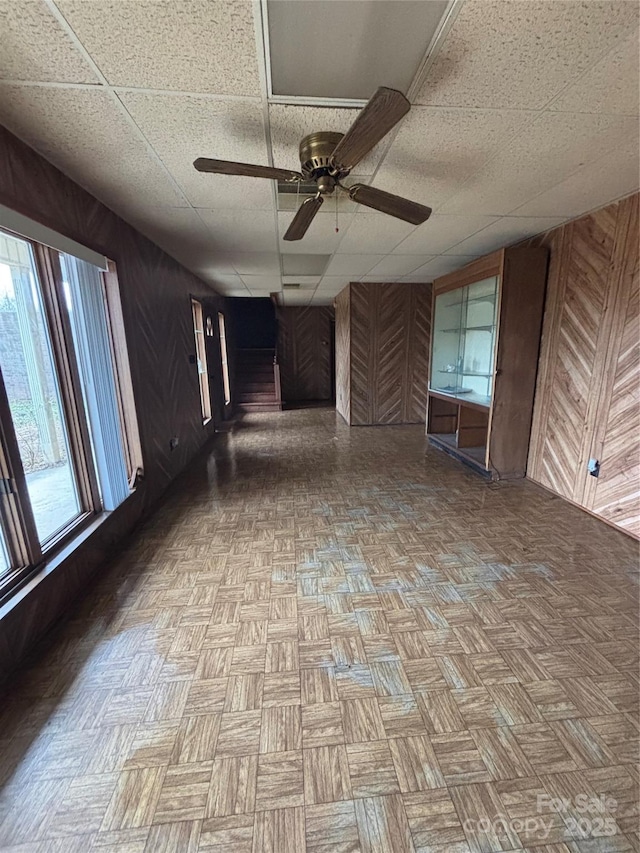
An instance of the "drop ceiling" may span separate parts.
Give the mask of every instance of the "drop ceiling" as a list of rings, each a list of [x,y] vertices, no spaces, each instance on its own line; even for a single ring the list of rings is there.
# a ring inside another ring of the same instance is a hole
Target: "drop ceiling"
[[[638,189],[638,3],[621,0],[585,3],[565,0],[465,0],[461,2],[277,0],[56,0],[0,0],[0,121],[218,291],[233,296],[260,296],[283,289],[284,304],[328,304],[348,281],[428,281],[484,253],[547,229]],[[432,218],[418,228],[347,202],[328,200],[302,242],[286,243],[281,239],[294,213],[292,197],[267,180],[198,174],[191,165],[198,155],[297,168],[299,138],[316,129],[346,131],[362,103],[381,82],[405,90],[413,108],[394,134],[359,164],[357,180],[434,207]],[[308,59],[298,76],[294,71],[301,55]]]

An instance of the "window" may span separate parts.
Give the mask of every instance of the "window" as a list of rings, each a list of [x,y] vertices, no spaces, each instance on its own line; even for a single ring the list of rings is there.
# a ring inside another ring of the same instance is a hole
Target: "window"
[[[225,405],[229,404],[231,400],[230,393],[230,389],[227,352],[227,346],[225,328],[225,321],[223,313],[219,311],[218,316],[220,346],[223,383]]]
[[[206,346],[202,304],[198,301],[192,298],[192,309],[196,351],[196,358],[198,374],[203,424],[211,419],[211,406],[207,365]]]
[[[137,424],[124,398],[131,393],[128,366],[121,355],[119,363],[112,331],[122,318],[112,314],[104,270],[87,260],[51,248],[0,229],[0,597],[27,574],[28,570],[86,525],[102,510],[114,510],[130,493],[131,466],[140,464]]]
[[[60,386],[60,376],[55,363],[51,338],[44,310],[41,284],[36,271],[33,249],[28,242],[2,234],[0,238],[0,291],[2,295],[0,327],[0,365],[20,458],[40,543],[44,544],[80,515],[83,509],[78,482],[78,475],[71,451],[68,421]]]

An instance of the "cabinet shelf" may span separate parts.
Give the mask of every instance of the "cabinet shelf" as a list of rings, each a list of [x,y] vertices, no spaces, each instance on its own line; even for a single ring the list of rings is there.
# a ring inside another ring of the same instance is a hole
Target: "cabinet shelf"
[[[443,333],[457,333],[471,331],[484,331],[491,332],[495,329],[495,325],[491,324],[492,325],[466,326],[456,328],[440,329],[439,331]]]
[[[496,296],[494,292],[491,294],[470,298],[466,300],[467,301],[462,300],[450,303],[448,303],[447,307],[455,307],[460,306],[464,304],[485,302],[491,304],[495,303]]]
[[[454,371],[438,370],[438,374],[439,373],[445,374],[453,376],[457,375],[462,376],[480,377],[487,378],[494,376],[492,372],[488,373],[471,371],[457,370]]]

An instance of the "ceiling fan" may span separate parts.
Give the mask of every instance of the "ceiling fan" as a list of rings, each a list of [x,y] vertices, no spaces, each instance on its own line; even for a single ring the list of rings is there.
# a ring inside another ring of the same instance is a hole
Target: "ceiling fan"
[[[299,208],[284,236],[284,240],[295,241],[303,237],[323,203],[325,195],[333,193],[336,187],[347,193],[353,201],[415,225],[425,222],[432,212],[429,207],[363,184],[346,187],[340,183],[350,172],[410,110],[410,103],[400,91],[380,86],[371,98],[345,134],[326,131],[313,133],[303,138],[300,144],[301,172],[271,167],[205,158],[195,159],[193,166],[201,172],[240,176],[267,178],[289,182],[314,181],[317,187],[316,197],[307,198]]]

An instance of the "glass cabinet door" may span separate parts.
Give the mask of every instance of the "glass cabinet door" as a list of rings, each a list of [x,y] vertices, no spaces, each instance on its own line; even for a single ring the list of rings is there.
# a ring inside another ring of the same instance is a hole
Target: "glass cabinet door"
[[[459,295],[459,291],[455,291],[436,296],[432,338],[432,362],[430,382],[430,389],[455,396],[462,389],[462,379],[461,375],[463,356],[461,344],[462,340],[463,303]]]
[[[493,389],[494,355],[496,336],[498,277],[494,276],[461,288],[436,295],[432,343],[432,362],[429,389],[486,406],[490,406]]]

